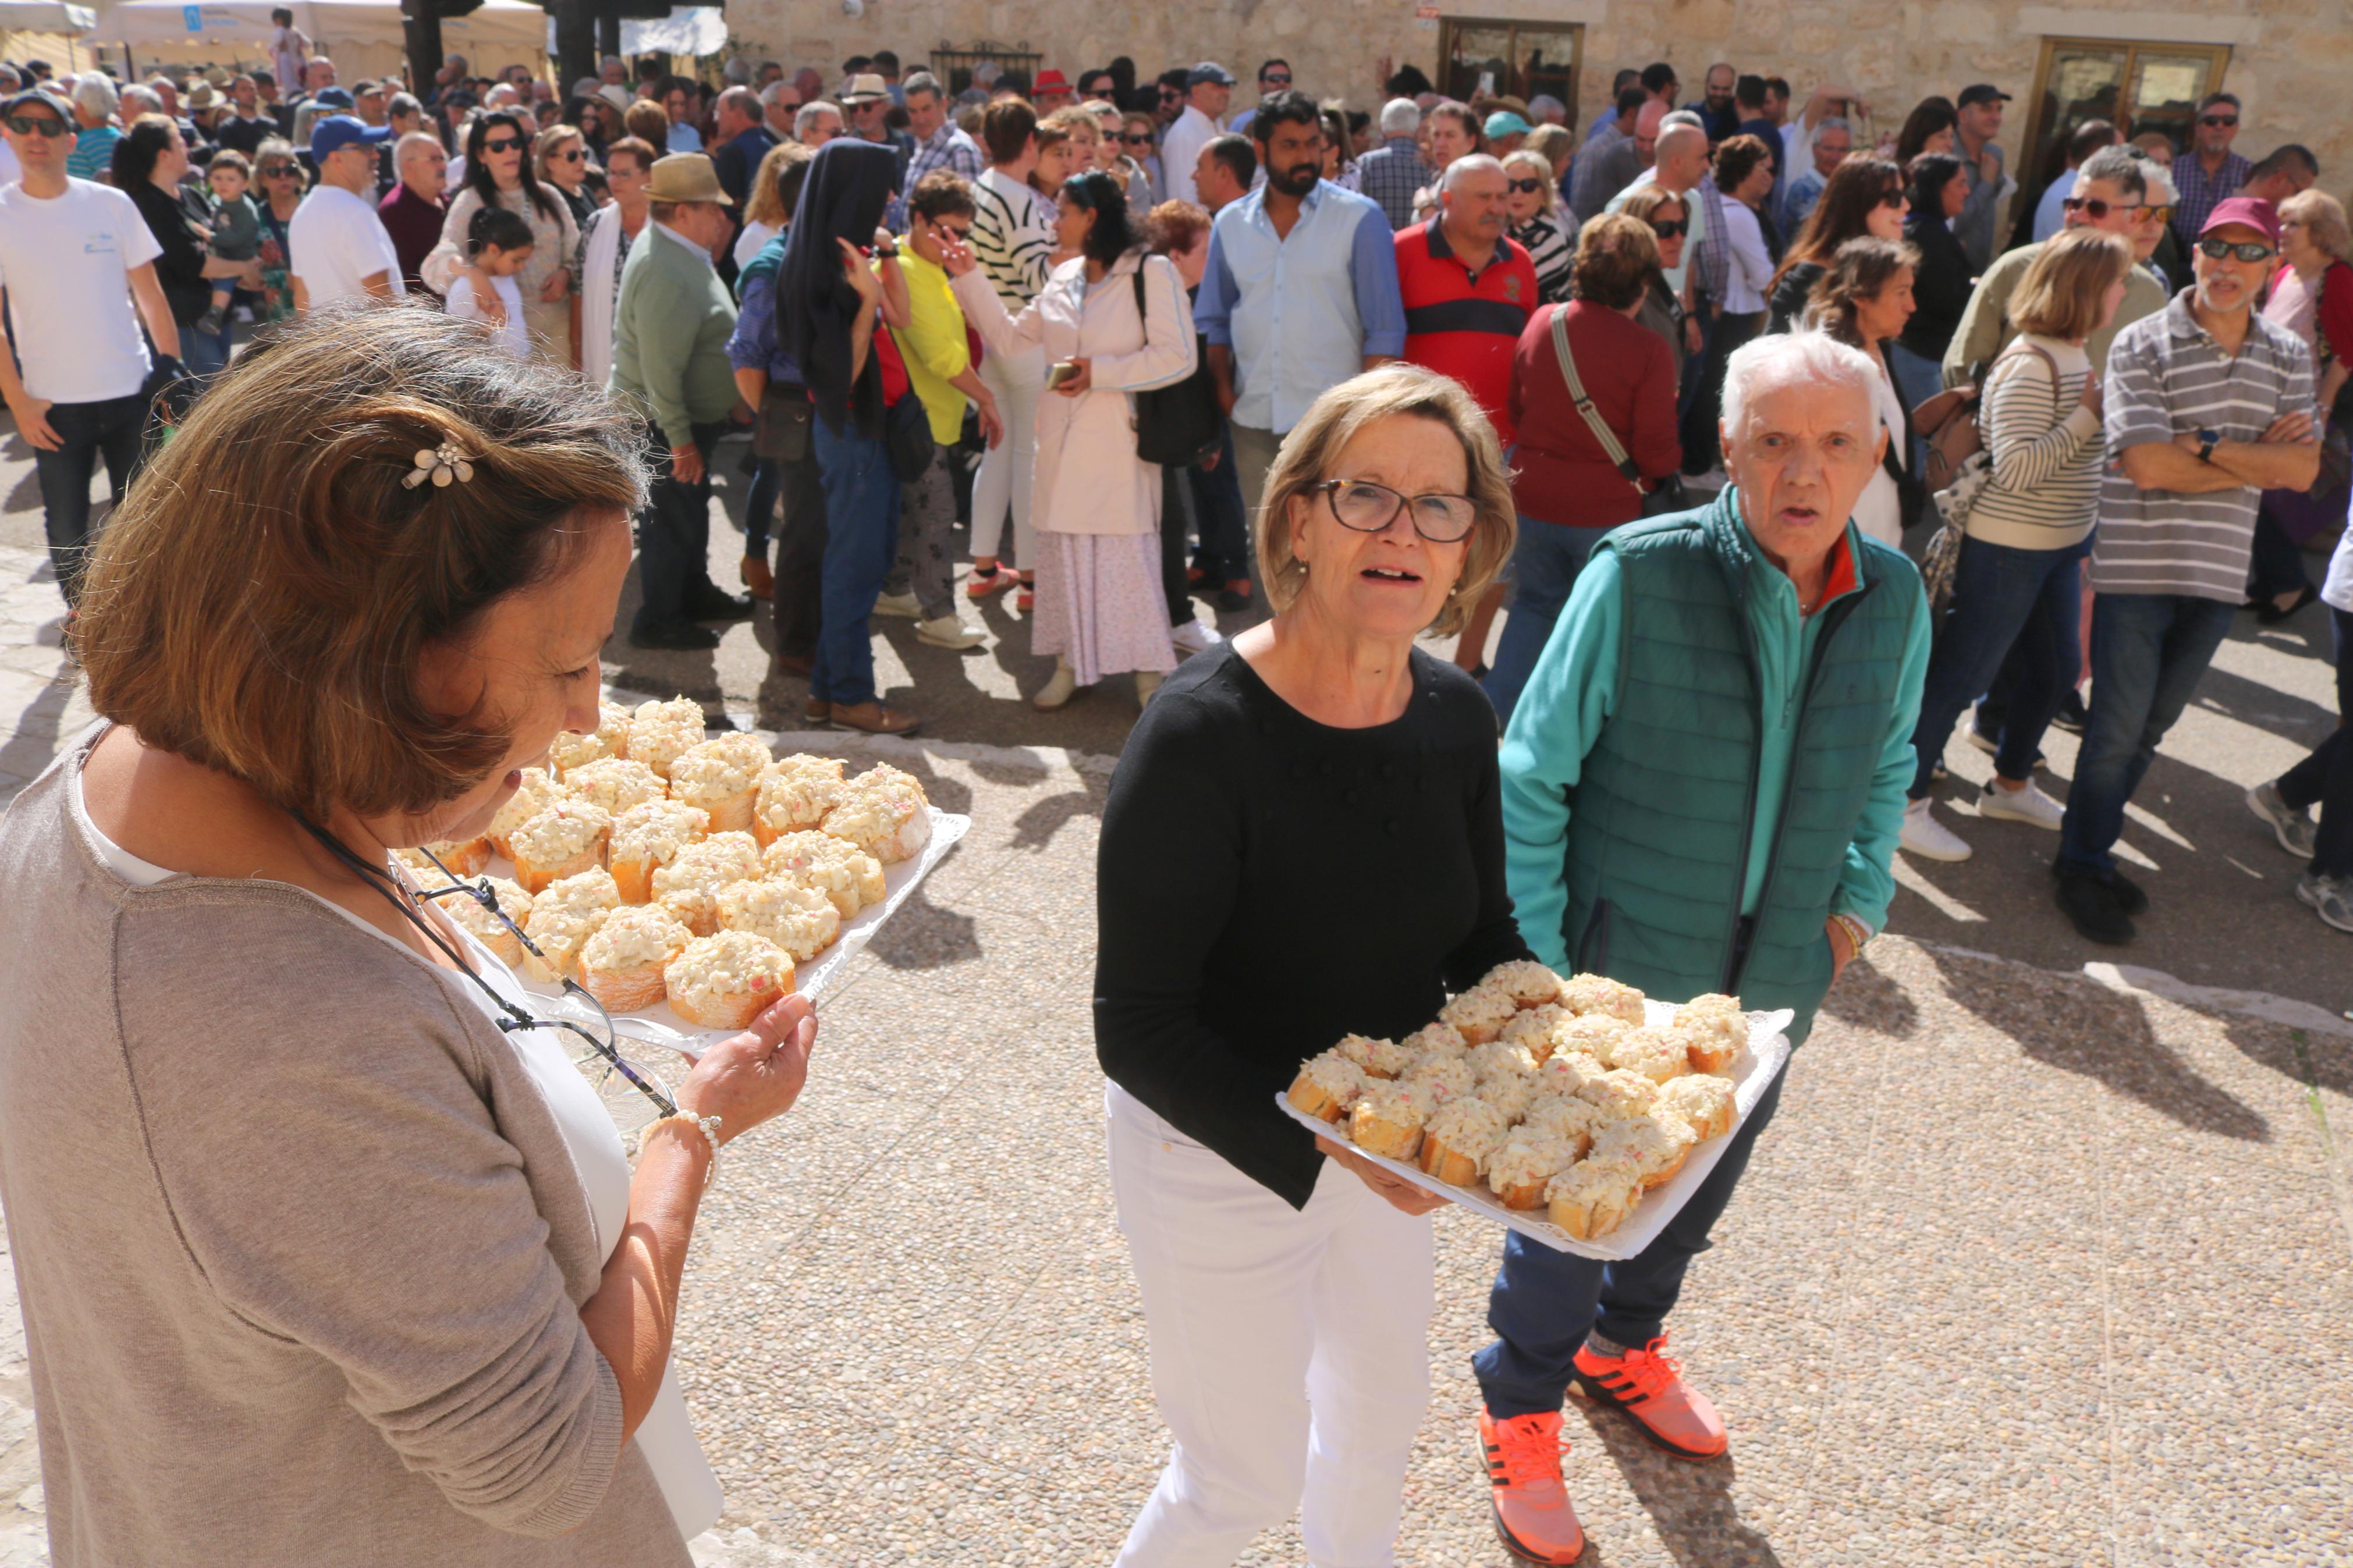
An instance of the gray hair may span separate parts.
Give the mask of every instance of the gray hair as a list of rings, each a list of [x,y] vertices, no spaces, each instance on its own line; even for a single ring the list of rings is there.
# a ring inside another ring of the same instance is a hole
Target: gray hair
[[[118,103],[122,118],[127,121],[145,113],[161,113],[163,110],[163,100],[154,90],[145,86],[133,84],[123,87],[118,96]]]
[[[722,91],[714,104],[714,108],[727,108],[755,121],[762,117],[761,105],[755,93],[747,86],[733,85]]]
[[[906,77],[901,83],[902,95],[923,91],[944,100],[944,90],[937,77],[928,70],[918,70]]]
[[[423,107],[420,101],[415,95],[403,91],[392,94],[386,101],[386,116],[390,119],[423,113]]]
[[[1813,127],[1813,134],[1818,137],[1821,133],[1835,130],[1846,132],[1852,139],[1854,133],[1854,127],[1849,120],[1841,116],[1826,116]]]
[[[1867,408],[1873,408],[1879,373],[1869,356],[1816,330],[1757,337],[1733,353],[1727,363],[1722,399],[1722,423],[1727,435],[1736,436],[1743,431],[1748,405],[1757,394],[1794,382],[1850,384]]]
[[[1567,107],[1563,101],[1550,94],[1537,94],[1529,100],[1530,118],[1539,123],[1566,121]]]
[[[828,100],[818,99],[801,106],[795,116],[794,132],[796,139],[804,139],[815,127],[823,115],[829,113],[839,118],[844,118],[839,106]]]
[[[438,136],[424,130],[404,133],[395,143],[395,168],[405,168],[412,150],[421,146],[428,146],[437,151],[443,151]]]
[[[2155,158],[2147,156],[2142,148],[2131,148],[2137,156],[2137,166],[2147,183],[2143,200],[2157,205],[2175,205],[2179,202],[2179,191],[2167,166]]]
[[[1466,154],[1449,165],[1440,174],[1436,187],[1440,193],[1451,193],[1459,184],[1461,177],[1469,174],[1493,171],[1500,175],[1504,174],[1504,163],[1492,155],[1482,153]]]
[[[1696,111],[1686,109],[1678,109],[1666,113],[1661,121],[1662,127],[1683,125],[1706,132],[1706,122]]]
[[[294,141],[307,146],[316,121],[325,111],[324,108],[314,100],[306,100],[296,109],[292,131]]]
[[[1379,130],[1384,138],[1411,136],[1418,131],[1421,119],[1421,110],[1412,99],[1400,97],[1390,100],[1382,108],[1379,117]]]
[[[2112,144],[2087,158],[2077,172],[2076,190],[2091,181],[2106,181],[2114,184],[2127,196],[2146,200],[2147,190],[2146,163],[2124,147]]]

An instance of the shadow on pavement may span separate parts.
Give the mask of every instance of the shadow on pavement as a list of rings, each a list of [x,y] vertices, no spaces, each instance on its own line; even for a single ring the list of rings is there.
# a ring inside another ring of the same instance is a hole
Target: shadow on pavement
[[[2353,1096],[2353,1038],[2225,1015],[2225,1035],[2232,1044],[2251,1060],[2285,1078],[2338,1095]]]
[[[1668,1553],[1686,1568],[1781,1568],[1782,1562],[1771,1542],[1741,1520],[1733,1494],[1738,1467],[1731,1454],[1698,1463],[1663,1455],[1633,1429],[1630,1419],[1615,1412],[1592,1411],[1588,1418],[1592,1430],[1623,1476],[1629,1490],[1641,1503]],[[1579,1567],[1606,1563],[1598,1544],[1589,1541]]]
[[[925,889],[919,887],[889,921],[870,941],[867,950],[892,970],[917,971],[939,969],[979,959],[983,954],[973,917],[931,904]],[[963,851],[960,845],[949,852],[949,858]]]
[[[1082,816],[1101,816],[1105,792],[1098,785],[1083,784],[1080,788],[1038,801],[1028,808],[1016,819],[1008,847],[1033,851],[1044,849],[1060,830],[1074,818]]]
[[[2264,1117],[2200,1075],[2175,1051],[2157,1038],[2139,997],[2113,991],[2088,979],[2063,980],[2056,988],[2024,987],[2005,984],[2005,975],[1987,962],[1930,948],[1927,952],[1944,976],[1947,996],[2010,1039],[2030,1058],[2065,1071],[2086,1076],[2197,1131],[2253,1142],[2271,1142],[2273,1133]]]
[[[1847,1024],[1899,1038],[1911,1034],[1918,1020],[1917,1008],[1897,984],[1876,969],[1866,955],[1851,963],[1824,998],[1822,1012]]]

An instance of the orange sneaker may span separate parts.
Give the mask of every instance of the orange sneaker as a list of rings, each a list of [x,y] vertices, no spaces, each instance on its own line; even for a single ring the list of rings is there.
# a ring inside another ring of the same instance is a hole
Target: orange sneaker
[[[1683,1381],[1679,1363],[1663,1352],[1668,1338],[1662,1334],[1646,1348],[1628,1350],[1619,1356],[1604,1356],[1584,1344],[1574,1352],[1576,1381],[1589,1396],[1626,1412],[1655,1446],[1683,1458],[1704,1460],[1724,1453],[1728,1442],[1724,1424],[1709,1400]]]
[[[1557,1412],[1531,1414],[1498,1421],[1482,1405],[1480,1415],[1480,1440],[1490,1480],[1493,1525],[1504,1546],[1513,1556],[1528,1563],[1556,1565],[1572,1563],[1584,1552],[1584,1535],[1562,1479],[1561,1415]]]

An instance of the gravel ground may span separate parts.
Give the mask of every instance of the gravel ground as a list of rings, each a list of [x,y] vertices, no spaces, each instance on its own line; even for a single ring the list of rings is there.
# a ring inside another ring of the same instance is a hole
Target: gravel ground
[[[1841,983],[1675,1320],[1675,1349],[1732,1426],[1729,1456],[1697,1466],[1658,1455],[1616,1416],[1572,1405],[1568,1476],[1599,1564],[2345,1564],[2353,1555],[2353,980],[2327,932],[2278,917],[2281,859],[2250,839],[2234,793],[2314,724],[2310,647],[2270,634],[2239,638],[2163,766],[2133,841],[2178,880],[2168,913],[2207,937],[2121,954],[2211,987],[2262,987],[2288,998],[2191,988],[2080,944],[2018,896],[2040,871],[2025,830],[1963,823],[1984,844],[1968,868],[1905,868],[1893,929]],[[1109,1200],[1088,1012],[1093,854],[1108,762],[1131,715],[1124,691],[1095,693],[1053,721],[1011,700],[1029,667],[997,648],[966,662],[968,690],[921,743],[786,737],[905,766],[976,827],[828,997],[819,1062],[800,1108],[733,1148],[700,1226],[677,1356],[698,1424],[730,1499],[721,1527],[692,1544],[704,1568],[863,1568],[881,1564],[1071,1564],[1109,1561],[1166,1453],[1146,1377],[1146,1336]],[[1409,1474],[1400,1562],[1437,1568],[1500,1564],[1472,1446],[1471,1377],[1498,1233],[1453,1211],[1440,1216],[1433,1399]],[[61,664],[24,447],[0,447],[0,801],[37,770],[88,712]],[[23,1342],[9,1279],[0,1318],[0,1568],[45,1561]],[[748,715],[760,666],[755,633],[740,626],[701,674],[613,662],[617,685],[682,690]],[[1304,1558],[1292,1527],[1270,1531],[1243,1561],[1268,1568]],[[1949,757],[1965,780],[1982,759],[1957,744]]]

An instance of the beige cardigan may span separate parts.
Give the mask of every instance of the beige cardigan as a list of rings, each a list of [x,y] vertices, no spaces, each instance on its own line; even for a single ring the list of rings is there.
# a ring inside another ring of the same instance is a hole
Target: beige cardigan
[[[465,984],[285,883],[179,878],[138,889],[106,868],[63,770],[79,767],[103,725],[86,732],[0,819],[0,1185],[26,1323],[53,1559],[58,1564],[687,1565],[690,1555],[638,1447],[622,1444],[618,1386],[576,1310],[600,1282],[596,1227],[561,1133],[518,1055],[459,988]]]

